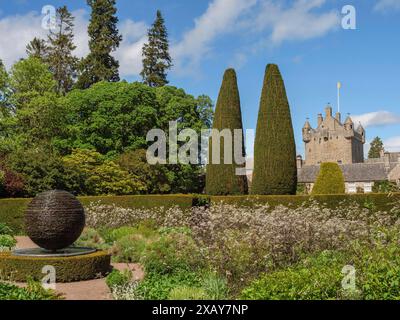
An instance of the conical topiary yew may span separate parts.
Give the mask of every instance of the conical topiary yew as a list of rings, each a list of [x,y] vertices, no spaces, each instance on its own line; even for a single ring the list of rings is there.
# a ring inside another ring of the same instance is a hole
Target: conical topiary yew
[[[296,149],[290,109],[283,80],[277,65],[271,64],[267,66],[264,81],[260,104],[254,150],[254,166],[251,193],[255,195],[277,195],[296,194],[297,184]]]
[[[345,194],[345,182],[343,173],[340,167],[337,163],[322,163],[320,169],[318,176],[312,191],[313,195],[340,194]]]
[[[245,164],[237,164],[235,161],[233,144],[229,145],[225,143],[225,139],[221,138],[220,142],[219,165],[212,161],[212,155],[213,137],[211,136],[209,140],[208,159],[208,164],[206,168],[206,193],[210,195],[224,195],[247,194],[248,190],[247,179],[246,175],[238,175],[237,169],[245,170]],[[232,136],[232,141],[234,141],[234,130],[237,129],[243,130],[239,92],[237,84],[236,72],[232,69],[225,70],[225,72],[216,107],[213,123],[213,128],[221,132],[225,129],[229,129]],[[231,148],[232,152],[232,164],[225,164],[224,152],[225,148]],[[245,156],[244,140],[242,131],[241,155]]]

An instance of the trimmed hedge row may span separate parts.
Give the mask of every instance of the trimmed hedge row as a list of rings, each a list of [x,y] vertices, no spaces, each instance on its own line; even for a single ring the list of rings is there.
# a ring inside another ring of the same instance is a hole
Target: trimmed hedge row
[[[91,254],[78,256],[68,257],[46,258],[32,257],[14,256],[7,252],[0,253],[0,275],[3,279],[20,282],[26,282],[28,276],[35,280],[40,280],[46,275],[42,273],[42,267],[49,265],[54,267],[56,271],[56,282],[70,282],[94,279],[101,276],[104,276],[112,270],[110,265],[111,257],[106,251],[98,251]]]
[[[318,195],[310,196],[306,195],[266,196],[216,196],[194,195],[150,195],[128,196],[78,197],[84,206],[88,205],[92,202],[96,202],[100,201],[104,204],[114,204],[119,207],[130,208],[151,208],[160,207],[169,208],[174,206],[178,206],[182,208],[190,208],[194,206],[212,205],[220,202],[243,206],[253,206],[257,204],[269,204],[272,208],[281,205],[293,208],[301,206],[304,203],[310,203],[310,200],[314,200],[330,208],[335,208],[344,203],[345,205],[354,202],[374,210],[388,211],[392,208],[394,203],[400,201],[400,193],[382,194],[370,193],[372,194],[354,194],[350,195],[346,194],[336,195]],[[23,219],[24,211],[31,199],[2,199],[0,202],[0,223],[4,223],[11,227],[16,234],[23,234]]]
[[[77,197],[85,207],[86,206],[93,202],[101,201],[102,204],[114,204],[119,207],[130,208],[147,208],[162,207],[169,208],[174,206],[178,206],[182,208],[189,208],[196,204],[197,197],[190,195],[136,195],[134,196],[93,196]],[[24,213],[27,206],[32,199],[28,198],[18,198],[16,199],[0,199],[0,223],[4,223],[11,227],[16,234],[24,234]]]
[[[389,211],[393,208],[394,203],[400,201],[400,193],[384,194],[377,194],[371,193],[369,194],[355,194],[325,195],[316,195],[310,196],[306,195],[286,196],[228,196],[224,197],[216,196],[210,197],[211,201],[211,205],[222,202],[228,204],[244,206],[251,206],[263,204],[269,204],[272,208],[279,205],[283,205],[290,208],[296,208],[305,203],[306,205],[314,200],[323,205],[329,208],[336,208],[340,205],[349,205],[354,202],[362,206],[367,207],[372,210]]]

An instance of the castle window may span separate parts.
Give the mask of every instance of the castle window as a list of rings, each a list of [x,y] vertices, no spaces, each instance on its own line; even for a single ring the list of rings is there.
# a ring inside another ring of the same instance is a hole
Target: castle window
[[[342,164],[342,160],[338,160],[338,162],[337,160],[338,164]]]

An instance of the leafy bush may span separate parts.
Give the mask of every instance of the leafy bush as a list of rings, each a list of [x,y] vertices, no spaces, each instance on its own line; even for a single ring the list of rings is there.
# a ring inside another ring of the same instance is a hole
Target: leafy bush
[[[40,283],[29,280],[27,288],[20,288],[12,284],[0,283],[0,300],[56,300],[62,298],[50,290],[44,290]]]
[[[125,285],[129,283],[131,279],[131,274],[127,272],[122,272],[118,270],[114,269],[106,278],[106,283],[111,290],[113,290],[114,287],[121,286]]]
[[[5,234],[0,234],[0,248],[4,249],[11,249],[15,247],[17,243],[16,239],[13,236]]]
[[[178,232],[172,232],[160,236],[156,241],[150,243],[146,246],[144,254],[141,260],[145,267],[146,272],[150,272],[162,274],[166,274],[178,270],[194,270],[199,269],[205,264],[199,248],[190,235]]]
[[[356,270],[356,280],[357,288],[361,291],[363,299],[370,300],[400,300],[400,249],[398,245],[398,235],[393,239],[386,239],[382,242],[378,242],[375,246],[356,246],[354,257],[354,263]]]
[[[0,223],[0,235],[14,235],[14,233],[12,229],[4,223]]]
[[[218,274],[209,272],[205,274],[202,280],[202,287],[205,293],[206,293],[207,299],[212,300],[223,300],[227,298],[228,294],[228,288],[226,279],[219,276]]]
[[[140,262],[142,255],[145,250],[149,240],[139,233],[128,235],[122,238],[115,242],[111,250],[113,261],[117,262],[136,263]]]
[[[74,243],[75,246],[80,247],[86,247],[100,249],[105,249],[109,248],[109,245],[107,245],[101,236],[98,231],[92,228],[85,228],[78,240]]]
[[[338,253],[326,251],[314,257],[308,258],[296,265],[264,275],[260,279],[253,282],[248,288],[244,289],[241,295],[241,299],[258,300],[307,300],[334,299],[339,298],[339,294],[341,289],[341,283],[343,276],[341,273],[343,266],[346,265],[344,257]]]
[[[322,163],[320,167],[320,171],[312,191],[312,195],[336,194],[345,194],[345,185],[344,176],[342,171],[340,167],[337,163]]]
[[[168,300],[205,300],[207,296],[205,291],[201,288],[192,287],[184,286],[173,288],[169,294]]]
[[[139,283],[136,293],[137,296],[145,300],[167,300],[169,296],[171,291],[175,288],[184,286],[189,287],[200,287],[201,280],[201,276],[197,273],[186,271],[179,271],[174,273],[166,274],[161,274],[153,272],[147,273],[143,281]]]

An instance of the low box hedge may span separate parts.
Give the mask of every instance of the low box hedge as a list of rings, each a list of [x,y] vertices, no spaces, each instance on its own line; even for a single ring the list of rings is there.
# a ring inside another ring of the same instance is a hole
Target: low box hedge
[[[49,258],[35,257],[14,256],[9,252],[0,252],[0,275],[3,280],[7,280],[19,282],[25,282],[29,277],[35,280],[39,281],[47,275],[42,273],[43,266],[53,266],[56,271],[56,282],[70,282],[94,279],[105,275],[111,271],[111,264],[110,266],[111,255],[104,251],[98,251],[91,254],[78,256]]]
[[[100,196],[78,197],[84,206],[86,206],[93,202],[100,202],[104,204],[114,204],[119,207],[130,208],[153,208],[160,207],[169,208],[175,206],[182,208],[190,208],[194,206],[200,206],[211,205],[222,202],[227,204],[231,204],[243,206],[253,206],[256,204],[269,204],[272,208],[281,205],[294,208],[301,206],[304,203],[309,203],[314,200],[330,208],[335,208],[344,203],[344,205],[354,202],[374,210],[389,211],[393,208],[395,202],[400,203],[400,193],[383,194],[381,193],[372,193],[368,194],[363,194],[319,195],[310,196],[308,195],[266,196],[218,196],[196,195],[146,195],[124,196]],[[16,234],[23,234],[24,230],[23,223],[23,219],[24,211],[31,199],[2,199],[0,202],[0,223],[4,223],[11,227]]]
[[[176,206],[183,208],[191,208],[196,202],[197,197],[192,195],[136,195],[132,196],[91,196],[77,197],[85,207],[86,206],[93,202],[100,202],[103,204],[114,204],[119,207],[130,208],[148,208],[161,207],[168,208]],[[0,199],[0,223],[4,223],[10,227],[11,227],[15,234],[20,235],[24,234],[24,213],[27,206],[32,199],[28,198],[17,198],[15,199]]]
[[[315,195],[311,196],[307,195],[257,196],[211,196],[210,199],[211,205],[218,203],[221,203],[244,206],[251,206],[263,204],[267,204],[273,208],[279,205],[283,205],[287,207],[294,208],[301,206],[303,204],[310,204],[313,200],[329,208],[336,208],[341,205],[349,205],[354,202],[361,206],[377,211],[390,211],[396,202],[400,204],[400,193],[384,194],[370,193],[368,194],[350,194],[328,195]]]

